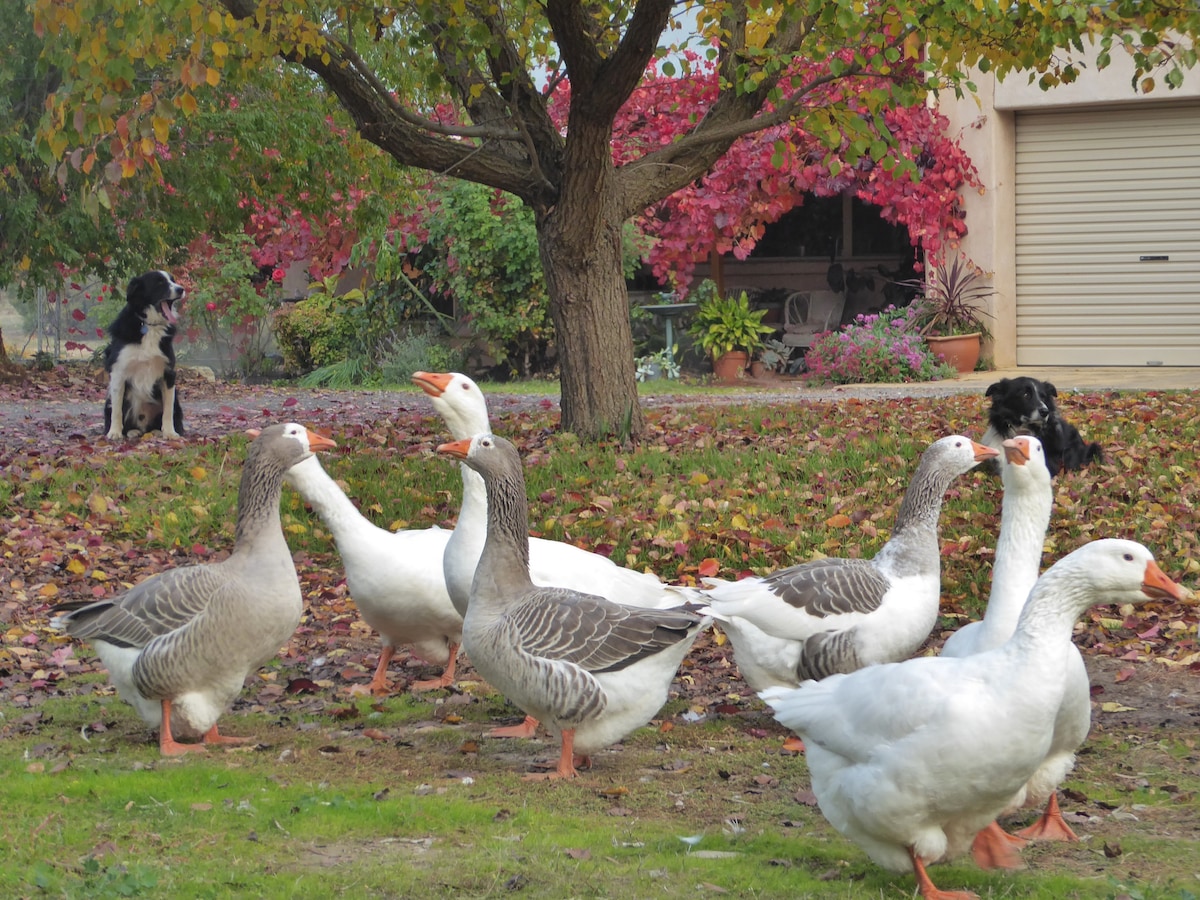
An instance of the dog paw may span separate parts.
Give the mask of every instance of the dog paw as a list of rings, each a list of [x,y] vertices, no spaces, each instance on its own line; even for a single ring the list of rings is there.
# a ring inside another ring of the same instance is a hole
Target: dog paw
[[[125,439],[123,434],[119,431],[111,430],[106,435],[107,440],[116,442],[117,441],[122,441]]]
[[[176,432],[173,428],[169,429],[164,428],[162,431],[162,437],[166,439],[178,439],[182,436]]]

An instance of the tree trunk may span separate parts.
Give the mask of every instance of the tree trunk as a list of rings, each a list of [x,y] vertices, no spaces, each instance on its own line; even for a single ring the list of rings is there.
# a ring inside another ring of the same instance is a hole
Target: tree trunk
[[[8,358],[4,342],[2,329],[0,329],[0,381],[9,382],[23,379],[25,375],[25,368],[13,362]]]
[[[584,210],[569,201],[565,191],[561,203],[538,223],[540,251],[555,329],[561,380],[562,429],[588,441],[606,437],[637,438],[646,424],[638,399],[628,299],[621,262],[621,223],[595,207],[604,204],[603,193],[592,193]],[[600,223],[592,228],[577,228],[580,222]]]

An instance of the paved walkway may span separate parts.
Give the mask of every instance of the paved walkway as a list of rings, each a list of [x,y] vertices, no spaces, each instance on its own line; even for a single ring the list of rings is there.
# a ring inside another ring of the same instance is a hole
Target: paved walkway
[[[980,391],[1001,378],[1028,375],[1052,382],[1060,390],[1083,390],[1090,391],[1114,389],[1121,390],[1194,390],[1200,388],[1200,365],[1193,367],[1024,367],[971,373],[955,379],[961,383],[978,386]]]

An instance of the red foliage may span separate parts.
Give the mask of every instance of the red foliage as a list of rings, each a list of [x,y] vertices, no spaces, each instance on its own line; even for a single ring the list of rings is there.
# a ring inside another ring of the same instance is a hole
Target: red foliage
[[[936,260],[946,247],[954,247],[966,231],[959,189],[980,186],[976,169],[957,141],[946,134],[947,119],[924,104],[885,110],[881,116],[891,144],[890,158],[909,162],[917,169],[915,178],[857,152],[847,137],[830,153],[818,137],[795,125],[775,126],[740,138],[703,178],[652,207],[638,221],[642,230],[656,239],[647,259],[659,281],[687,286],[696,263],[707,259],[713,249],[746,259],[768,225],[802,202],[806,194],[826,197],[852,190],[859,199],[878,206],[884,220],[907,227],[912,242]],[[686,79],[663,76],[652,68],[616,118],[613,145],[614,163],[623,165],[681,137],[703,116],[719,95],[714,67],[692,54],[688,60],[695,74]],[[848,85],[858,93],[846,97],[844,84],[834,82],[811,93],[809,107],[830,107],[843,103],[867,122],[874,119],[858,98],[881,87],[881,78],[860,78]],[[808,82],[827,71],[825,63],[799,61],[789,74],[798,82]],[[568,87],[561,87],[551,108],[557,120],[565,122],[570,99]]]

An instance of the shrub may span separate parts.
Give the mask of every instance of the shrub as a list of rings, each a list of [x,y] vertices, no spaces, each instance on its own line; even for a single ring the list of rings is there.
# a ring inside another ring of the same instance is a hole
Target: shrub
[[[435,338],[428,329],[410,328],[393,337],[382,358],[380,365],[385,383],[394,384],[408,384],[413,372],[420,370],[438,372],[462,371],[464,360],[463,354]]]
[[[365,295],[361,290],[351,289],[339,295],[336,290],[337,276],[332,276],[313,286],[312,293],[295,304],[289,311],[279,314],[275,321],[276,339],[286,366],[290,371],[305,372],[337,363],[351,356],[357,345],[359,336],[350,309],[361,305]]]
[[[817,336],[805,356],[807,367],[806,380],[839,384],[873,382],[902,382],[932,380],[954,376],[955,370],[932,353],[919,333],[915,320],[918,310],[913,307],[901,309],[890,306],[878,314],[861,315],[842,330],[826,332]]]

